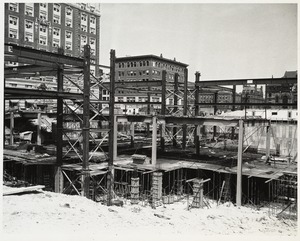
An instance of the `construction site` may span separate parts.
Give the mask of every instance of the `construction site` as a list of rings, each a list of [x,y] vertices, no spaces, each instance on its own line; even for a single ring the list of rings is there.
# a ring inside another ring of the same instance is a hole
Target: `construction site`
[[[5,60],[21,63],[19,67],[6,67],[4,71],[5,79],[35,76],[54,76],[57,81],[56,91],[45,88],[34,89],[16,88],[5,85],[4,92],[5,103],[13,103],[20,100],[51,100],[57,107],[50,112],[39,109],[29,109],[21,110],[9,105],[5,112],[4,129],[3,172],[5,186],[18,188],[4,190],[3,195],[38,190],[80,196],[108,206],[139,205],[148,205],[154,208],[184,201],[188,210],[210,208],[212,199],[218,204],[231,203],[238,207],[267,208],[270,216],[293,220],[297,220],[297,119],[274,121],[266,116],[264,118],[253,116],[248,117],[200,116],[199,97],[204,88],[208,88],[213,91],[215,87],[228,86],[235,95],[237,85],[297,84],[297,78],[243,79],[204,81],[200,80],[200,73],[196,71],[194,86],[188,85],[188,72],[186,71],[182,82],[175,73],[174,82],[166,81],[167,70],[162,71],[162,80],[118,82],[115,77],[116,53],[112,49],[110,53],[110,66],[99,66],[109,70],[109,82],[90,74],[90,45],[84,46],[84,59],[66,56],[61,48],[57,54],[6,43]],[[149,110],[147,115],[130,115],[119,113],[116,108],[115,91],[130,88],[147,93],[149,99],[145,102],[135,104],[145,105]],[[225,105],[231,105],[233,112],[239,106],[277,106],[280,110],[282,103],[246,103],[236,102],[233,96],[233,102]],[[103,100],[102,96],[94,94],[94,89],[99,90],[106,89],[109,93],[109,100]],[[160,113],[150,114],[150,107],[154,104],[160,104]],[[157,93],[161,98],[161,102],[150,102],[150,96]],[[77,93],[65,89],[72,84],[81,91]],[[166,105],[166,99],[170,96],[174,97],[174,105]],[[206,103],[216,108],[225,103]],[[21,126],[28,126],[19,133],[15,132]],[[284,104],[291,107],[297,107],[295,103]],[[105,113],[103,105],[108,106],[109,111]],[[180,106],[177,100],[183,100]]]

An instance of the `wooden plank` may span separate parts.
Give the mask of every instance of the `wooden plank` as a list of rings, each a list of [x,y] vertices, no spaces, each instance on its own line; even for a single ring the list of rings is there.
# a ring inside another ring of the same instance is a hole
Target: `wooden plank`
[[[46,187],[43,185],[38,185],[36,186],[25,187],[15,188],[3,188],[3,196],[15,194],[19,194],[28,192],[37,191],[42,191],[40,190]]]

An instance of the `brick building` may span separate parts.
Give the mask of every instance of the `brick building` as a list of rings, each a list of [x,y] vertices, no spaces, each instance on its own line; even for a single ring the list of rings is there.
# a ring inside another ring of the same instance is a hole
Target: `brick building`
[[[99,65],[99,51],[100,43],[99,39],[100,33],[100,13],[99,4],[74,3],[5,3],[5,43],[14,43],[18,45],[51,52],[57,52],[58,47],[62,47],[67,55],[77,57],[83,56],[83,46],[87,44],[91,45],[91,72],[98,76],[99,70],[96,66]],[[10,66],[16,65],[16,63],[11,62],[6,64]]]
[[[297,84],[291,85],[293,84],[285,84],[279,85],[271,84],[273,85],[268,85],[266,90],[267,94],[267,102],[270,103],[297,103]],[[297,78],[297,71],[286,71],[283,77],[281,78]],[[283,105],[282,108],[287,109],[288,107],[286,106]],[[271,108],[275,109],[279,107],[274,106]],[[289,107],[290,109],[291,108],[293,107]]]
[[[262,103],[264,102],[264,98],[263,89],[262,87],[258,88],[257,86],[253,85],[244,85],[243,88],[241,96],[241,99],[242,103]],[[245,107],[248,108],[262,108],[257,106],[252,106],[251,104],[248,106]]]
[[[183,84],[188,65],[174,60],[167,59],[161,56],[149,55],[143,55],[139,56],[121,57],[116,59],[116,82],[133,81],[140,81],[142,82],[162,80],[162,70],[167,70],[166,80],[169,83],[174,83],[174,77],[175,73],[178,73],[178,82]],[[115,102],[124,102],[124,104],[116,104],[116,107],[119,108],[122,113],[132,114],[145,113],[146,109],[146,105],[138,105],[133,102],[146,102],[148,99],[147,93],[143,93],[139,92],[133,88],[123,88],[121,89],[117,89],[115,93]],[[158,93],[151,93],[150,102],[161,102],[161,95]],[[160,105],[153,104],[150,108],[152,113],[159,113]],[[174,105],[174,101],[173,96],[171,96],[165,100],[167,105]],[[151,90],[154,92],[160,88],[150,86]],[[180,98],[177,104],[181,105],[182,103]],[[148,86],[143,89],[148,91]]]

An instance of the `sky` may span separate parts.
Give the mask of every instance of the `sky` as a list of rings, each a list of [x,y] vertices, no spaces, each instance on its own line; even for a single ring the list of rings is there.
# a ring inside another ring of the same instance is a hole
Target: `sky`
[[[164,4],[144,3],[140,4],[130,3],[125,4],[119,3],[112,4],[108,3],[101,4],[100,49],[100,60],[101,64],[109,65],[110,49],[115,49],[117,57],[151,54],[158,55],[162,54],[164,58],[172,59],[176,58],[177,61],[188,64],[189,81],[194,81],[196,71],[201,72],[201,80],[228,79],[245,78],[243,79],[282,77],[285,71],[297,70],[297,4],[276,4],[272,3],[258,4],[213,4],[197,3],[193,4],[175,3]]]

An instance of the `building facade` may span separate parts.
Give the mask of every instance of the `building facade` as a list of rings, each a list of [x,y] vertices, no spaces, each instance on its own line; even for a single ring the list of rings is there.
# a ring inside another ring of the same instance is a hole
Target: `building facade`
[[[270,103],[283,103],[281,104],[289,103],[293,103],[297,104],[297,84],[291,85],[293,84],[287,84],[277,85],[273,84],[271,85],[267,85],[267,91],[266,89],[267,95],[267,102]],[[297,78],[297,71],[286,71],[283,77],[281,78]],[[283,105],[282,108],[286,109],[297,108],[295,107],[288,107]],[[276,106],[272,106],[273,110],[274,109],[278,108]]]
[[[262,103],[266,100],[264,100],[263,88],[261,87],[259,88],[255,85],[244,85],[243,88],[241,97],[242,99],[242,103],[249,103],[249,107],[247,104],[246,108],[255,108],[259,106],[252,106],[251,103]]]
[[[89,44],[91,48],[91,73],[97,76],[100,70],[95,66],[99,65],[100,29],[100,11],[99,4],[74,3],[5,3],[5,43],[13,43],[18,45],[51,52],[57,52],[59,47],[63,48],[66,56],[83,57],[83,46]],[[5,63],[9,66],[13,66],[17,63]]]
[[[225,90],[224,86],[221,90],[217,90],[218,87],[214,87],[214,91],[210,91],[209,89],[200,89],[199,99],[199,103],[214,103],[215,99],[215,93],[217,96],[216,95],[217,100],[217,103],[233,103],[233,96],[232,89]],[[200,105],[200,115],[214,115],[214,105],[209,106],[205,105]],[[220,114],[220,113],[229,111],[233,110],[231,105],[220,105],[216,107],[216,114]],[[241,94],[235,93],[235,102],[240,104],[241,100]],[[235,106],[235,109],[240,109],[240,106]]]
[[[166,79],[167,83],[174,83],[174,79],[175,73],[178,73],[178,82],[183,84],[187,70],[188,65],[174,60],[167,59],[161,56],[149,55],[142,55],[140,56],[135,56],[116,58],[115,81],[118,82],[138,81],[145,82],[145,85],[144,92],[138,91],[136,89],[128,87],[129,88],[116,89],[115,95],[116,107],[120,109],[120,113],[131,114],[147,114],[147,105],[134,104],[134,102],[144,102],[148,101],[148,96],[145,91],[148,91],[148,87],[146,87],[146,81],[162,81],[162,71],[166,69]],[[150,102],[161,102],[161,94],[159,94],[160,87],[150,87],[151,89]],[[152,104],[150,107],[150,113],[159,113],[160,111],[161,105]],[[165,100],[167,105],[174,105],[173,94]],[[184,104],[180,98],[178,101],[179,105]]]

